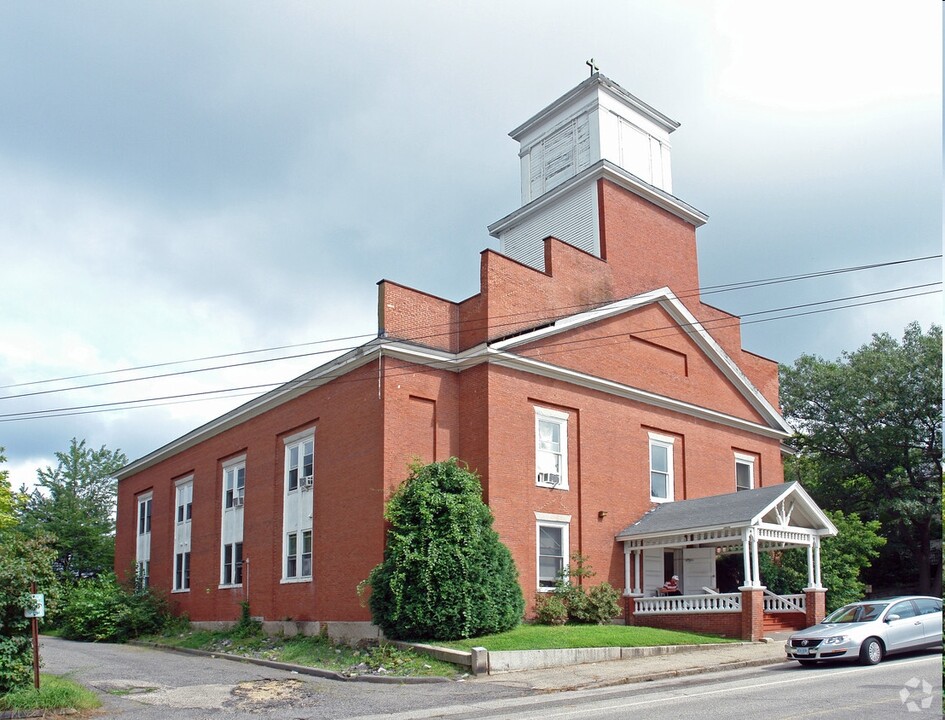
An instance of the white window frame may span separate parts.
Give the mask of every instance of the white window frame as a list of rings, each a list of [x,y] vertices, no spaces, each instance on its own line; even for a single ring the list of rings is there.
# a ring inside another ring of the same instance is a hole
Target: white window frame
[[[223,466],[223,507],[224,511],[237,509],[242,507],[245,499],[246,462],[244,457],[227,462]],[[241,498],[241,503],[234,502],[237,497]]]
[[[244,516],[244,505],[232,502],[236,496],[245,498],[246,474],[246,454],[229,459],[222,464],[222,500],[222,516],[220,536],[220,588],[240,587],[242,583],[244,548],[243,524]],[[226,562],[227,548],[231,554],[230,563]],[[226,575],[229,569],[230,576],[228,583]],[[236,560],[238,545],[240,558]],[[240,575],[240,582],[235,581],[237,575]]]
[[[226,588],[235,587],[241,587],[243,583],[244,559],[243,540],[237,540],[223,545],[221,553],[221,566],[220,587]],[[229,548],[230,552],[230,563],[226,562],[226,553]],[[231,576],[227,578],[228,570]]]
[[[136,568],[138,579],[142,588],[147,588],[150,584],[150,559],[153,504],[153,492],[149,491],[136,496],[136,503],[137,510],[136,517]]]
[[[674,485],[675,481],[674,464],[674,449],[675,437],[649,432],[648,436],[649,440],[648,445],[648,483],[651,502],[672,502],[674,498]],[[659,447],[666,450],[667,470],[654,470],[653,463],[653,447]],[[661,497],[653,494],[653,476],[654,472],[666,475],[666,497]]]
[[[755,471],[756,463],[756,457],[744,453],[734,452],[735,472],[735,485],[736,491],[748,490],[756,488],[756,475]],[[749,487],[740,487],[738,481],[738,469],[740,465],[748,467],[749,475]]]
[[[175,525],[174,534],[175,538],[173,568],[172,593],[189,592],[190,588],[192,511],[194,482],[193,475],[175,482]]]
[[[568,490],[568,413],[543,407],[535,407],[535,478],[536,486],[560,490]],[[540,478],[543,474],[542,469],[548,454],[559,456],[560,469],[559,482],[546,481]],[[559,436],[558,451],[542,448],[541,428],[543,423],[557,427]]]
[[[535,512],[536,522],[535,536],[536,540],[535,550],[536,566],[536,588],[538,592],[550,592],[554,590],[554,584],[542,586],[541,567],[541,529],[546,528],[561,530],[561,559],[563,568],[570,568],[570,557],[569,536],[571,516]]]
[[[310,580],[312,576],[312,529],[287,532],[285,541],[286,555],[284,560],[285,568],[285,580],[290,581],[299,581]],[[290,566],[293,570],[290,574]]]
[[[283,533],[281,584],[312,582],[313,576],[314,516],[314,485],[306,486],[302,479],[311,476],[314,481],[315,467],[315,427],[310,428],[284,438]],[[293,556],[294,572],[291,576],[289,559],[290,537],[294,538],[295,550]],[[311,474],[306,473],[306,444],[311,446]],[[308,552],[304,552],[306,536],[308,540]],[[293,449],[296,455],[293,461]]]
[[[285,440],[285,492],[294,492],[307,489],[303,480],[307,477],[314,477],[314,431],[309,431]],[[311,474],[305,474],[306,465],[304,460],[306,456],[304,452],[306,444],[311,444]],[[293,450],[297,451],[295,465],[290,465]]]

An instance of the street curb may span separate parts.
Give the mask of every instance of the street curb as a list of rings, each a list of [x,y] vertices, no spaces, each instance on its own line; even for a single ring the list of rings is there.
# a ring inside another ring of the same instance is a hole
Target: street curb
[[[71,708],[62,708],[60,709],[42,709],[26,710],[0,711],[0,720],[18,720],[28,718],[52,717],[62,715],[71,715],[78,712]]]
[[[223,659],[252,664],[320,678],[346,682],[363,682],[385,684],[422,684],[452,682],[450,678],[439,676],[422,677],[404,676],[356,675],[349,676],[338,672],[305,666],[226,653],[206,651],[197,649],[175,647],[161,644],[138,641],[131,641],[127,644],[143,647],[198,656]]]

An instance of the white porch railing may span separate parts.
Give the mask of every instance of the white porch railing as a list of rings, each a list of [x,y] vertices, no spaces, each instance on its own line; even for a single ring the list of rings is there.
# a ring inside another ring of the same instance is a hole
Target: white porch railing
[[[763,601],[764,607],[764,612],[795,612],[806,613],[806,595],[802,594],[789,595],[779,596],[765,589]]]
[[[711,594],[697,595],[667,596],[648,598],[636,598],[634,614],[682,614],[694,612],[741,612],[741,593],[728,593],[726,594]]]

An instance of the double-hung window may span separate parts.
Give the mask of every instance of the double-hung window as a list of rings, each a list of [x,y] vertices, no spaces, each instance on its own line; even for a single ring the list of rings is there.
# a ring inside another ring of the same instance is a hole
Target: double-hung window
[[[150,584],[150,561],[151,539],[152,513],[153,496],[150,491],[137,497],[137,528],[136,551],[137,585],[141,588],[147,588]]]
[[[312,530],[288,533],[286,540],[286,579],[303,579],[310,578],[312,574]]]
[[[311,580],[313,572],[313,522],[315,489],[314,476],[314,452],[315,432],[313,428],[284,438],[285,450],[284,470],[282,582],[302,582]]]
[[[570,516],[541,513],[536,512],[536,547],[537,587],[539,591],[549,591],[553,589],[558,581],[564,577],[569,565],[569,532]]]
[[[755,487],[755,456],[740,453],[735,453],[735,473],[736,491],[748,490]]]
[[[176,518],[174,534],[175,545],[173,591],[178,592],[190,590],[191,527],[192,521],[193,476],[176,482]]]
[[[243,581],[243,544],[241,540],[236,542],[228,543],[223,546],[223,568],[221,584],[225,586],[230,585],[241,585]]]
[[[287,446],[286,451],[286,470],[287,490],[291,492],[301,488],[311,487],[313,478],[314,460],[314,438],[310,437]]]
[[[674,438],[670,436],[659,435],[655,433],[649,433],[650,500],[654,502],[665,502],[674,500],[674,480],[673,457]]]
[[[242,506],[244,502],[245,494],[245,463],[241,463],[224,468],[224,509]]]
[[[243,581],[243,549],[244,503],[246,484],[246,455],[227,460],[222,466],[222,487],[223,493],[222,506],[221,545],[221,567],[220,582],[221,586],[241,585]]]
[[[568,433],[568,417],[567,413],[540,407],[535,407],[536,468],[536,485],[566,490],[568,486],[567,467]]]

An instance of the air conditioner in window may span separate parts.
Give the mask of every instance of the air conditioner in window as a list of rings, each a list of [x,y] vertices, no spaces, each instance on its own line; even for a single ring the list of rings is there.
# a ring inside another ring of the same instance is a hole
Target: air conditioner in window
[[[313,476],[307,476],[300,479],[300,487],[303,489],[310,489],[313,487],[313,483],[314,479]]]
[[[244,495],[235,495],[233,498],[233,507],[244,507]]]
[[[554,473],[538,473],[538,483],[549,485],[555,487],[560,484],[561,480],[560,474]]]

